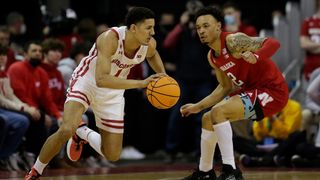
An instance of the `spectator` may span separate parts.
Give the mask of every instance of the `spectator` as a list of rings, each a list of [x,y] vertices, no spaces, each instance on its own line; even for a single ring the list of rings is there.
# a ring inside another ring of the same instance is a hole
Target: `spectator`
[[[10,66],[8,70],[8,74],[11,81],[11,85],[17,97],[23,102],[35,108],[42,113],[40,118],[33,118],[32,120],[26,136],[26,151],[25,156],[31,166],[35,162],[35,157],[39,152],[48,135],[57,129],[57,118],[60,122],[62,119],[61,115],[57,107],[54,103],[48,83],[48,76],[46,72],[39,66],[41,62],[42,58],[42,48],[40,42],[32,41],[27,43],[25,47],[26,55],[26,59],[23,61],[15,63]]]
[[[29,126],[29,120],[27,116],[18,112],[19,111],[25,112],[34,117],[35,118],[40,118],[40,113],[36,109],[20,101],[14,94],[12,89],[8,78],[4,70],[5,70],[7,59],[7,55],[8,47],[0,44],[0,103],[0,119],[1,123],[0,130],[1,131],[0,138],[0,170],[19,170],[18,162],[16,162],[22,158],[18,157],[17,150],[21,142],[23,137]]]
[[[10,34],[9,29],[5,26],[1,26],[0,29],[0,44],[4,46],[7,46],[8,47],[7,54],[7,60],[5,70],[7,70],[10,65],[15,62],[16,62],[15,54],[13,50],[12,49],[11,47],[10,49]]]
[[[179,24],[176,25],[172,31],[170,31],[164,40],[163,47],[168,50],[168,51],[177,55],[175,77],[179,84],[181,89],[181,97],[177,104],[173,107],[168,121],[166,143],[166,149],[171,157],[169,160],[170,162],[174,161],[178,152],[182,152],[187,153],[191,152],[198,156],[200,153],[201,121],[202,113],[192,116],[187,120],[181,119],[180,108],[181,106],[189,101],[194,102],[199,101],[212,92],[215,84],[215,78],[211,73],[211,69],[207,62],[207,54],[208,50],[207,47],[202,45],[198,38],[195,27],[194,16],[196,11],[204,5],[200,1],[196,0],[191,0],[186,3],[186,11],[181,15]],[[187,142],[182,141],[189,138],[192,139]],[[199,158],[194,156],[194,159]]]
[[[253,124],[253,133],[256,140],[260,142],[264,140],[266,138],[271,138],[284,140],[292,133],[300,128],[302,116],[301,111],[301,106],[298,102],[291,99],[289,99],[288,103],[281,112],[280,112],[276,114],[271,117],[267,117],[257,122],[256,120]]]
[[[240,143],[235,147],[238,147],[237,151],[244,154],[240,156],[240,162],[245,166],[263,166],[286,165],[290,165],[292,156],[297,153],[296,148],[297,144],[304,142],[303,137],[303,133],[299,132],[302,117],[301,112],[301,106],[296,100],[289,99],[288,103],[280,112],[276,114],[271,117],[266,117],[259,122],[255,121],[253,125],[253,131],[256,142],[240,139],[234,143]]]
[[[78,65],[83,57],[87,56],[86,55],[89,51],[92,45],[91,43],[87,42],[79,42],[74,45],[71,50],[70,53],[69,57],[64,58],[59,61],[57,69],[61,72],[64,82],[65,89],[66,91],[69,86],[69,81],[71,78],[72,74],[74,70]]]
[[[12,11],[7,15],[6,20],[7,26],[9,30],[10,34],[10,36],[11,48],[14,50],[15,54],[21,54],[23,51],[23,47],[24,43],[28,41],[29,39],[28,35],[26,34],[27,30],[27,26],[26,26],[24,17],[20,12]]]
[[[320,67],[320,34],[318,33],[320,26],[320,0],[316,0],[316,12],[313,16],[306,18],[303,22],[301,27],[300,42],[301,47],[306,51],[306,57],[305,55],[304,65],[303,69],[304,77],[307,81],[310,79],[310,75],[316,68]]]
[[[62,53],[64,50],[64,46],[63,42],[58,39],[53,38],[49,38],[45,40],[44,40],[42,44],[42,49],[44,57],[43,62],[42,64],[41,62],[41,67],[45,70],[48,76],[49,80],[49,88],[51,91],[51,93],[54,98],[54,102],[60,111],[63,111],[65,96],[64,81],[62,75],[58,69],[57,68],[58,64],[60,61],[62,57]]]
[[[62,10],[60,16],[57,17],[50,22],[48,30],[49,33],[46,35],[49,37],[54,37],[59,39],[64,42],[65,46],[65,48],[62,57],[68,57],[70,53],[70,51],[73,45],[84,40],[82,38],[75,30],[75,29],[77,21],[77,15],[74,10],[73,10],[69,8],[68,9]]]
[[[230,1],[229,1],[225,3],[222,8],[223,10],[225,22],[225,28],[224,26],[225,31],[234,32],[242,32],[250,36],[257,36],[257,32],[255,27],[251,25],[249,25],[243,22],[241,16],[241,11],[238,5],[237,4]]]
[[[320,123],[319,119],[320,111],[320,102],[319,98],[320,82],[320,68],[318,68],[312,72],[310,76],[309,84],[307,88],[307,93],[305,101],[305,108],[303,111],[303,118],[301,130],[306,130],[307,132],[307,136],[309,140],[313,141],[313,137],[315,136],[315,146],[320,148],[320,131],[318,130],[316,136],[312,133],[316,133],[311,131],[311,125],[316,123]],[[315,126],[319,129],[320,129],[319,125]]]

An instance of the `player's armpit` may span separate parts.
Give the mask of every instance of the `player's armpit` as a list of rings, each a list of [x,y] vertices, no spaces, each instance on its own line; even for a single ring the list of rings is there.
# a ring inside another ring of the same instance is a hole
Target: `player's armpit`
[[[243,52],[248,51],[254,52],[261,48],[263,43],[266,38],[256,37],[251,37],[243,33],[234,33],[236,34],[231,34],[226,37],[226,44],[229,51],[233,54],[239,54]]]

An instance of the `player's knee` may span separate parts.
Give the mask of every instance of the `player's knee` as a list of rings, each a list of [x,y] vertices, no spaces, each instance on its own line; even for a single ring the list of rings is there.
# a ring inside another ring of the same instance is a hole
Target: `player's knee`
[[[213,130],[212,125],[213,125],[211,120],[210,113],[211,112],[208,112],[204,114],[202,118],[202,129],[209,130],[207,131],[211,131]]]
[[[61,140],[65,140],[65,141],[72,137],[72,136],[75,132],[75,130],[70,127],[62,126],[62,128],[61,126],[57,132],[58,135]]]
[[[118,151],[107,148],[105,148],[102,146],[101,150],[105,158],[109,161],[113,162],[118,161],[120,157],[121,151]]]
[[[210,112],[212,124],[218,124],[225,121],[226,119],[225,113],[226,113],[224,108],[220,106],[216,106],[218,107],[213,107]]]
[[[211,113],[207,112],[202,116],[202,127],[209,126],[207,125],[211,126],[212,122],[210,120],[210,114]]]

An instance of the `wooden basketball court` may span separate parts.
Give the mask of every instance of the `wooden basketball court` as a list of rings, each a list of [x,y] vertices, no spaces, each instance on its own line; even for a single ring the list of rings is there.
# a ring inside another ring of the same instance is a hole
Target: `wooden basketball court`
[[[139,165],[137,166],[133,166],[110,168],[85,168],[63,169],[46,169],[44,176],[40,179],[47,180],[115,180],[177,180],[182,178],[191,173],[193,167],[189,165]],[[275,168],[261,169],[263,168],[251,168],[249,169],[241,168],[243,171],[245,180],[320,180],[320,169],[305,169]],[[10,172],[0,171],[0,179],[7,179],[22,180],[25,172]]]

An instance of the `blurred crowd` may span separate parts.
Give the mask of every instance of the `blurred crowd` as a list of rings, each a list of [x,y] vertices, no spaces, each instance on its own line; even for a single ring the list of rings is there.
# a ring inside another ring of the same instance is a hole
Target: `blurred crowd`
[[[24,21],[24,17],[20,12],[14,11],[9,13],[6,18],[6,24],[0,25],[0,170],[21,170],[30,169],[39,153],[40,149],[47,137],[57,130],[58,126],[62,119],[63,109],[66,91],[73,71],[89,51],[99,33],[109,30],[109,24],[98,24],[91,18],[78,19],[77,14],[74,10],[68,8],[62,10],[60,15],[54,18],[43,17],[44,24],[41,39],[34,39],[29,37],[26,32],[28,28]],[[208,51],[207,47],[201,44],[196,33],[194,18],[195,13],[199,8],[204,6],[200,0],[188,0],[185,5],[185,11],[178,17],[168,12],[163,12],[159,17],[155,31],[155,38],[157,42],[157,48],[163,59],[167,73],[178,81],[181,89],[181,96],[179,101],[173,108],[165,110],[154,109],[148,101],[143,89],[126,90],[124,147],[120,160],[142,160],[152,156],[159,157],[166,163],[174,163],[183,160],[191,162],[197,162],[200,154],[201,113],[186,118],[182,118],[179,110],[182,105],[188,102],[197,102],[212,92],[218,83],[215,77],[215,73],[208,64],[206,55]],[[236,151],[239,163],[248,167],[266,166],[307,167],[320,167],[320,133],[319,129],[320,115],[320,0],[315,0],[316,13],[301,23],[300,47],[305,53],[304,66],[301,68],[306,85],[303,102],[291,98],[284,109],[271,117],[266,117],[260,121],[241,123],[232,123],[234,134],[234,147]],[[228,1],[220,6],[225,16],[225,23],[224,30],[231,32],[242,32],[252,36],[258,36],[257,28],[241,16],[241,7],[234,1]],[[88,167],[112,167],[116,165],[102,158],[86,144],[81,162],[72,162],[67,159],[64,150],[49,164],[49,168]],[[142,79],[153,73],[147,64],[143,63],[134,67],[127,78]],[[93,113],[89,108],[83,118],[91,129],[97,130]],[[215,158],[219,159],[219,151],[216,151]]]

